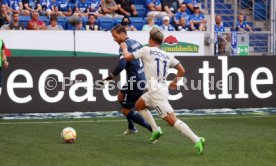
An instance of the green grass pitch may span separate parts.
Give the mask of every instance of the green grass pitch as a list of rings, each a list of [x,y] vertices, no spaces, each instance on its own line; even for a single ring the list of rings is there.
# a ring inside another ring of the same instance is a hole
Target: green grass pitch
[[[276,116],[244,116],[197,116],[181,117],[197,134],[206,138],[206,149],[203,155],[196,154],[193,144],[185,137],[184,137],[173,128],[168,126],[165,122],[156,117],[157,123],[162,127],[164,134],[160,139],[158,143],[154,145],[149,142],[150,133],[146,130],[138,126],[139,132],[135,135],[127,136],[123,136],[122,133],[126,128],[126,123],[123,118],[105,118],[50,120],[0,120],[0,166],[65,166],[69,165],[76,166],[178,166],[192,166],[196,165],[213,166],[271,166],[276,165]],[[75,128],[78,134],[77,141],[73,144],[65,144],[61,142],[60,133],[63,128],[70,126]]]

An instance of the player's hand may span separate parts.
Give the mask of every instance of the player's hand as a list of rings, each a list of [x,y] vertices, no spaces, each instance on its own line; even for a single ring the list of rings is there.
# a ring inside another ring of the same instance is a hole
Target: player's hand
[[[8,61],[5,61],[3,65],[4,68],[8,68],[9,66],[9,65]]]
[[[100,80],[98,81],[99,85],[104,86],[105,84],[105,80]]]
[[[175,90],[177,87],[177,82],[173,81],[172,81],[169,86],[170,89]]]
[[[127,50],[127,46],[125,42],[124,42],[120,44],[120,46],[123,51]]]

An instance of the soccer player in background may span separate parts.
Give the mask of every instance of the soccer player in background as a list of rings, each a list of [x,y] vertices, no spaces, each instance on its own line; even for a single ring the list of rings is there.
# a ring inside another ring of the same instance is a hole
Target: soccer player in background
[[[150,31],[149,47],[143,47],[143,48],[131,53],[128,50],[126,43],[122,43],[121,46],[125,60],[129,61],[136,60],[141,58],[144,64],[144,68],[148,85],[148,91],[141,96],[136,103],[135,107],[147,121],[151,126],[153,130],[151,140],[153,141],[157,139],[162,135],[162,131],[158,128],[151,114],[148,110],[148,107],[152,107],[158,112],[159,116],[165,120],[169,125],[175,128],[182,134],[186,136],[192,140],[198,153],[201,154],[203,153],[203,147],[205,140],[203,137],[198,137],[188,126],[188,125],[176,117],[173,109],[169,103],[168,98],[169,94],[166,80],[168,73],[169,68],[173,68],[177,69],[177,74],[174,80],[170,83],[169,87],[172,89],[176,89],[177,83],[184,74],[185,70],[178,60],[174,58],[173,54],[169,54],[162,50],[160,48],[164,37],[161,31],[155,28]]]
[[[120,48],[119,53],[119,64],[114,70],[108,77],[103,80],[108,81],[115,78],[117,76],[125,69],[127,73],[127,84],[123,86],[118,95],[118,100],[122,107],[122,112],[128,120],[128,129],[123,134],[126,135],[133,134],[137,132],[133,122],[134,122],[146,128],[151,132],[152,130],[149,124],[144,120],[142,116],[135,111],[132,111],[138,98],[143,94],[145,87],[145,82],[146,84],[142,60],[137,59],[128,63],[124,58],[122,54],[122,50]],[[119,45],[123,42],[125,42],[130,52],[133,52],[143,47],[139,42],[128,38],[127,33],[125,27],[121,25],[116,25],[111,31],[112,35],[114,39]],[[143,82],[139,88],[137,83],[142,80]]]
[[[0,39],[0,47],[1,51],[0,60],[0,95],[1,97],[2,87],[2,69],[3,67],[6,68],[10,65],[9,64],[6,57],[5,52],[5,47],[4,43],[2,39]]]

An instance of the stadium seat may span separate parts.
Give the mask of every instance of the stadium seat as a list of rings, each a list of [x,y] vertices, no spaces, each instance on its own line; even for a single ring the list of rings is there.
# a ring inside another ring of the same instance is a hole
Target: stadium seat
[[[111,30],[111,29],[114,25],[114,20],[110,18],[106,17],[101,17],[97,20],[99,21],[99,26],[100,26],[102,30]]]
[[[146,0],[133,0],[133,4],[138,5],[144,5]]]
[[[23,23],[24,27],[27,28],[28,22],[31,18],[29,17],[31,16],[19,16],[19,22],[22,23]]]
[[[40,16],[39,19],[40,20],[44,22],[46,26],[49,25],[49,21],[48,17],[44,16]]]
[[[138,17],[130,17],[130,19],[132,23],[135,27],[137,30],[142,30],[142,28],[145,23],[146,22],[142,19],[144,18]]]
[[[140,17],[145,17],[146,15],[146,10],[144,6],[145,5],[135,5],[136,10],[137,10],[139,18]]]
[[[255,2],[254,7],[254,19],[257,20],[261,21],[262,20],[266,20],[267,11],[266,8],[266,4],[263,2]]]
[[[62,26],[64,28],[62,29],[66,29],[66,22],[65,17],[58,17],[58,25]],[[50,25],[50,22],[49,23]]]
[[[122,19],[123,18],[115,18],[113,19],[114,21],[114,26],[115,26],[121,23]]]

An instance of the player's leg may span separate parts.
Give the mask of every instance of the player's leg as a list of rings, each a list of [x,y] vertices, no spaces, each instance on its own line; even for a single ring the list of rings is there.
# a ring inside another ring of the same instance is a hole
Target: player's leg
[[[119,100],[122,106],[122,112],[126,117],[128,120],[132,122],[132,121],[144,127],[150,131],[150,132],[152,131],[151,127],[145,120],[142,116],[135,111],[133,109],[133,111],[130,109],[134,108],[136,100],[137,100],[137,95],[140,96],[142,95],[140,94],[136,94],[135,91],[127,91],[127,93],[125,94],[119,92],[118,97]]]
[[[152,129],[152,134],[150,138],[150,141],[155,142],[163,133],[160,127],[158,127],[152,115],[147,108],[151,105],[149,104],[150,100],[150,97],[147,92],[138,99],[135,105],[136,110],[139,111],[139,112],[143,117],[150,125]]]
[[[119,102],[122,106],[121,112],[124,114],[128,122],[128,129],[126,131],[125,130],[123,134],[126,135],[133,134],[137,132],[137,129],[136,129],[134,124],[132,120],[128,117],[126,116],[130,111],[130,109],[127,109],[123,108],[122,102],[123,104],[124,98],[125,96],[123,92],[125,91],[119,91],[118,95],[116,96],[118,96],[118,100]]]
[[[196,135],[190,128],[186,123],[179,119],[178,119],[174,113],[174,111],[170,104],[169,105],[168,101],[163,101],[162,103],[158,104],[155,108],[161,117],[162,118],[171,126],[175,128],[183,135],[189,138],[195,145],[195,147],[200,154],[203,152],[204,138],[201,138]]]

